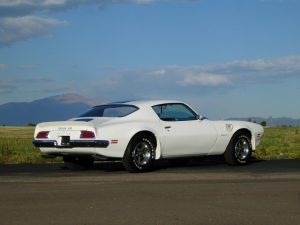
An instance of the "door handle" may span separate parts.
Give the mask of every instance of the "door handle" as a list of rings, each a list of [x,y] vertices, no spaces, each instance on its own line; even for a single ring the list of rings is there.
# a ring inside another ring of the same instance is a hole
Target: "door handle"
[[[170,129],[172,127],[170,126],[165,126],[165,129]]]

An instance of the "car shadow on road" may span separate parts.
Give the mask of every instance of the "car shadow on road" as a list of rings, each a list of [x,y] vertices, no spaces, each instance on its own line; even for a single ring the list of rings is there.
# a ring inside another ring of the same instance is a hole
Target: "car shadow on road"
[[[260,174],[263,173],[275,173],[296,172],[300,172],[300,159],[288,160],[260,160],[254,157],[252,159],[247,165],[235,166],[231,166],[227,165],[222,156],[208,156],[206,157],[202,157],[190,159],[187,163],[180,165],[175,165],[169,162],[169,160],[156,160],[153,166],[153,170],[149,171],[153,173],[170,172],[170,173],[177,172],[182,172],[186,173],[193,172],[225,172],[247,172]],[[105,161],[107,162],[101,161],[103,162],[96,162],[93,167],[87,171],[111,173],[116,172],[127,173],[121,161]],[[62,164],[61,168],[67,171],[71,171]]]
[[[174,168],[187,168],[199,166],[203,166],[204,164],[205,163],[207,165],[216,165],[221,163],[216,161],[208,163],[207,162],[200,162],[192,161],[184,165],[178,165],[176,166],[169,163],[168,160],[159,160],[154,162],[153,168],[150,172],[160,171],[169,169]],[[94,164],[94,166],[89,170],[98,171],[113,172],[122,171],[126,171],[121,161],[117,161],[113,162],[98,162]]]
[[[167,170],[170,169],[175,168],[173,169],[180,168],[186,168],[207,167],[213,167],[217,165],[221,165],[222,166],[226,165],[224,161],[223,157],[215,156],[213,157],[202,157],[198,158],[190,159],[185,163],[181,165],[179,164],[175,165],[169,162],[169,160],[158,160],[154,162],[153,168],[150,172]],[[121,161],[115,161],[113,162],[99,162],[95,163],[93,167],[89,170],[99,170],[107,172],[124,171],[125,171],[125,169]]]
[[[254,158],[247,166],[228,166],[221,157],[203,157],[193,159],[184,165],[171,165],[168,160],[159,160],[154,163],[154,168],[151,172],[157,173],[166,172],[182,172],[186,173],[193,172],[240,172],[263,173],[274,173],[295,172],[300,173],[300,159],[288,160],[270,160],[268,161],[258,160]],[[0,165],[0,176],[12,176],[17,175],[30,176],[35,174],[38,175],[52,175],[67,174],[71,176],[79,174],[83,175],[91,173],[127,173],[121,161],[103,161],[101,162],[96,162],[93,167],[87,170],[71,170],[62,163],[38,164],[16,164]]]

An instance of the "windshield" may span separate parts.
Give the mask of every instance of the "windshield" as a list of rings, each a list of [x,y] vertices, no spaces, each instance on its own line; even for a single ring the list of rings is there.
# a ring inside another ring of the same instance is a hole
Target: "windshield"
[[[80,117],[123,117],[128,115],[138,110],[138,107],[132,105],[116,104],[109,104],[107,105],[103,105],[97,106],[93,108],[89,111],[79,116]]]

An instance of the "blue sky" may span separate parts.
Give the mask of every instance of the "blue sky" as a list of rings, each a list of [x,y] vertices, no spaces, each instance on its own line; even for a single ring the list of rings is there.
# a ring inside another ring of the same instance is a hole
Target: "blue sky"
[[[294,0],[132,0],[0,0],[0,104],[8,102],[29,101],[49,96],[72,92],[91,98],[111,100],[140,99],[156,99],[163,98],[184,100],[192,105],[201,113],[211,118],[245,117],[252,116],[274,117],[285,116],[300,118],[300,106],[299,102],[300,90],[300,1]]]

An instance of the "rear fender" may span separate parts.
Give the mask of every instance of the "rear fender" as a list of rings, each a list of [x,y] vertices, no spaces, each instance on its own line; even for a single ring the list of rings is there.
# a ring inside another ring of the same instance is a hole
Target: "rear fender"
[[[141,132],[147,132],[152,133],[156,140],[156,154],[155,158],[158,159],[161,157],[161,141],[162,141],[159,137],[163,136],[159,134],[159,127],[155,125],[156,123],[154,122],[150,124],[146,125],[144,121],[139,122],[135,122],[129,121],[131,122],[125,122],[116,124],[112,124],[105,126],[100,126],[97,128],[98,132],[99,138],[101,137],[102,140],[118,140],[118,151],[117,148],[118,154],[119,157],[123,157],[124,154],[128,145],[132,139],[135,135]]]
[[[155,159],[160,159],[161,157],[162,152],[161,147],[161,142],[160,140],[153,130],[149,129],[142,129],[144,130],[139,130],[135,132],[134,131],[128,143],[129,146],[130,141],[137,135],[145,133],[145,135],[149,135],[150,134],[154,137],[156,142],[155,151]]]

